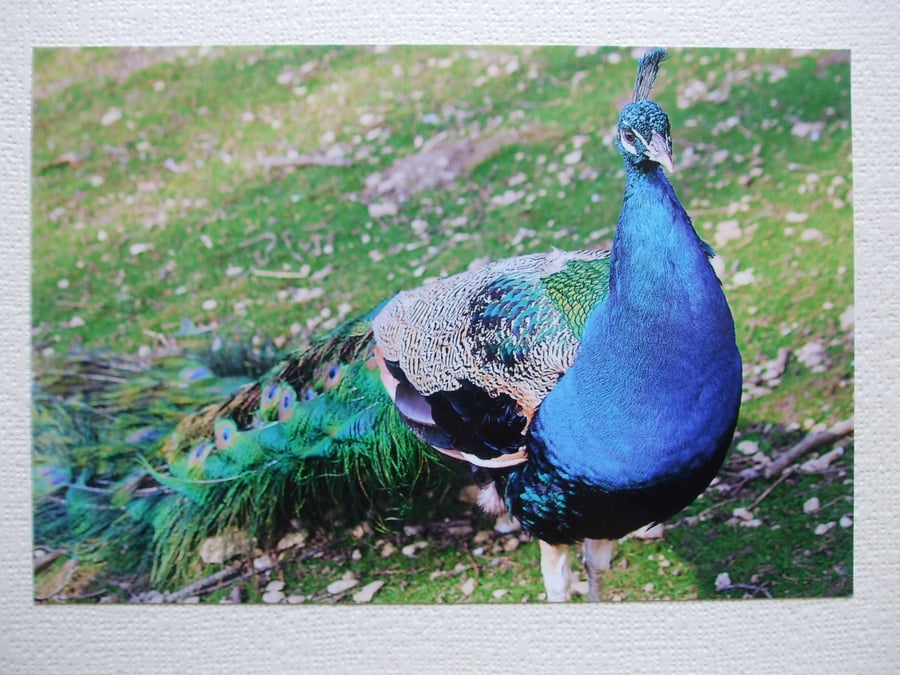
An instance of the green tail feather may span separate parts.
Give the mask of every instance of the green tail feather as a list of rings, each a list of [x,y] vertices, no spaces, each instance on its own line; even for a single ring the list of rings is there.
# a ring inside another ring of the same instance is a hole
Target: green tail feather
[[[185,419],[162,440],[153,437],[179,411],[220,394],[218,380],[203,377],[191,382],[194,370],[185,362],[169,387],[142,373],[127,381],[116,378],[61,405],[55,396],[36,396],[35,431],[35,543],[64,534],[107,559],[115,549],[129,549],[131,566],[135,558],[152,561],[152,577],[157,586],[184,577],[204,539],[214,534],[239,530],[260,544],[275,543],[295,517],[311,528],[332,525],[337,506],[345,522],[365,516],[386,517],[411,505],[414,495],[431,486],[429,467],[436,453],[407,430],[383,388],[373,354],[374,343],[368,317],[346,323],[305,350],[293,354],[254,382]],[[59,380],[50,382],[56,391],[63,388]]]

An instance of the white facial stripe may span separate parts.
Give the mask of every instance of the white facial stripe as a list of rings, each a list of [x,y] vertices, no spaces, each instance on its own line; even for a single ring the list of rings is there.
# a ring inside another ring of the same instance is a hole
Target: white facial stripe
[[[626,150],[632,154],[637,155],[638,153],[636,149],[633,144],[627,141],[624,136],[624,130],[620,130],[619,138],[622,145]]]

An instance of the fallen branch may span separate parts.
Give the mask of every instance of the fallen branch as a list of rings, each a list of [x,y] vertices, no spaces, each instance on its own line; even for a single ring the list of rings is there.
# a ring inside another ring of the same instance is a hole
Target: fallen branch
[[[303,167],[310,166],[331,166],[348,167],[352,165],[351,161],[342,157],[331,157],[323,155],[316,155],[302,154],[304,155],[284,156],[270,156],[262,157],[259,161],[262,166],[266,168],[271,168],[291,166]]]
[[[819,447],[833,442],[853,432],[854,426],[854,417],[835,424],[832,428],[825,431],[808,434],[804,439],[786,451],[768,466],[765,471],[765,478],[771,478],[781,473],[788,467],[804,455]]]
[[[310,550],[306,550],[301,554],[288,559],[281,560],[269,566],[258,569],[253,567],[242,573],[244,564],[229,567],[190,584],[177,591],[165,594],[162,599],[166,603],[174,603],[192,596],[209,593],[256,576],[264,574],[278,568],[286,562],[300,563],[344,542],[343,538],[329,542]]]
[[[256,276],[280,279],[303,279],[309,277],[309,272],[296,272],[272,270],[267,270],[256,268],[250,268],[249,273]]]
[[[188,585],[178,591],[166,594],[164,597],[164,602],[169,603],[173,603],[204,591],[209,587],[216,585],[239,574],[241,567],[230,567],[222,570]]]
[[[750,505],[746,507],[748,511],[751,511],[763,501],[772,491],[792,474],[791,470],[786,470],[781,473],[779,478],[765,489]]]
[[[49,550],[48,552],[41,556],[34,559],[33,566],[33,573],[37,574],[47,568],[50,564],[63,555],[63,551],[59,550]]]

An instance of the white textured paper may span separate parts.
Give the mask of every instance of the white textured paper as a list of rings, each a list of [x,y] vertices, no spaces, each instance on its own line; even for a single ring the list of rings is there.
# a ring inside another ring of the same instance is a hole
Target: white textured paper
[[[882,1],[695,0],[689,3],[660,0],[509,1],[490,4],[472,0],[367,1],[245,2],[86,0],[31,1],[4,6],[0,23],[0,255],[2,336],[0,363],[0,673],[202,672],[597,672],[695,673],[700,672],[896,672],[900,661],[900,538],[896,534],[900,512],[900,440],[897,427],[900,341],[900,68],[897,51],[900,5]],[[851,48],[856,281],[856,467],[854,596],[850,599],[778,601],[723,601],[552,606],[226,607],[34,606],[31,587],[29,194],[31,50],[34,46],[274,43],[526,43]]]

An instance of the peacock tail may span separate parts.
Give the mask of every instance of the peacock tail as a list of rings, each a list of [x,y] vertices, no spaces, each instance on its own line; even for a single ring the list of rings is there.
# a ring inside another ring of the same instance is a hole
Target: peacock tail
[[[434,452],[406,429],[382,387],[372,358],[373,342],[369,317],[346,323],[278,364],[258,379],[223,397],[221,380],[202,367],[182,369],[173,386],[161,391],[160,383],[111,387],[91,395],[91,405],[56,400],[45,392],[35,400],[35,453],[36,539],[47,543],[66,533],[70,542],[89,543],[92,556],[106,560],[120,559],[122,569],[144,568],[149,559],[154,583],[183,576],[203,541],[212,534],[241,532],[243,541],[265,543],[285,533],[295,515],[312,527],[361,516],[376,508],[386,517],[402,512],[416,491],[428,486]],[[176,424],[169,420],[199,401],[209,404]],[[168,421],[168,435],[157,431]],[[131,418],[141,426],[129,428]]]

